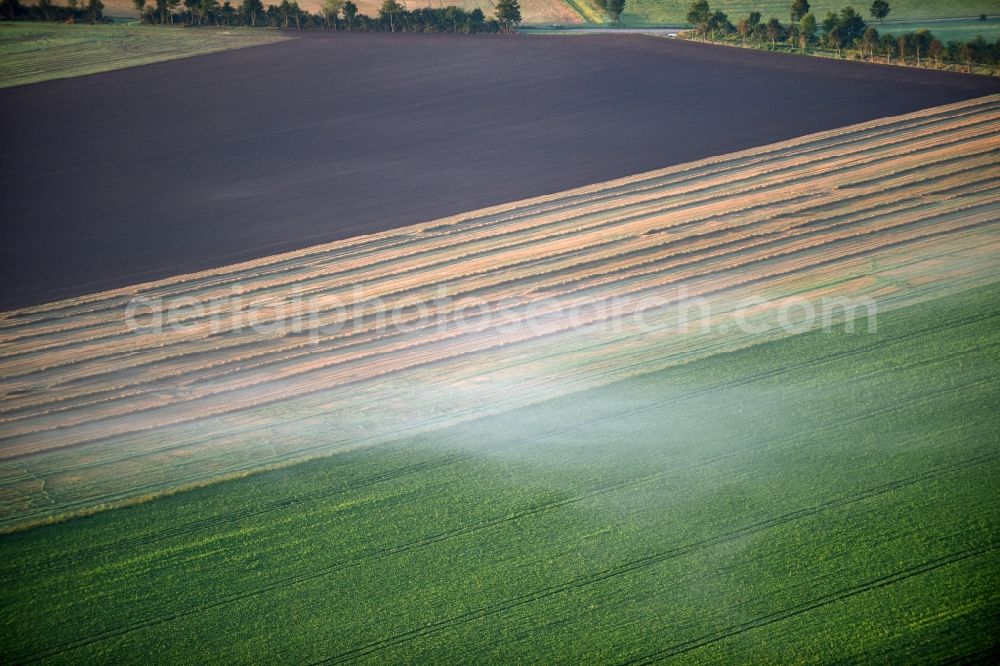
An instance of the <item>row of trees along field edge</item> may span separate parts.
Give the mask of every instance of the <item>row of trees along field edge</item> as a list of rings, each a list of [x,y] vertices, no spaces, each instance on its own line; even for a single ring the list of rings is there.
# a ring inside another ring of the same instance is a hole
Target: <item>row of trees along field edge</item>
[[[743,46],[803,52],[828,50],[839,58],[847,51],[854,59],[938,68],[958,65],[971,72],[975,64],[991,70],[1000,65],[1000,40],[990,44],[980,35],[969,41],[939,40],[928,28],[896,35],[880,33],[875,26],[867,24],[861,14],[848,5],[839,12],[829,12],[820,22],[810,10],[809,0],[793,0],[790,4],[789,22],[785,25],[775,16],[765,21],[760,11],[753,11],[733,24],[724,12],[711,9],[708,0],[696,0],[691,4],[686,18],[693,25],[695,37],[716,42],[737,42]],[[874,0],[869,10],[870,17],[882,23],[892,10],[887,0]]]

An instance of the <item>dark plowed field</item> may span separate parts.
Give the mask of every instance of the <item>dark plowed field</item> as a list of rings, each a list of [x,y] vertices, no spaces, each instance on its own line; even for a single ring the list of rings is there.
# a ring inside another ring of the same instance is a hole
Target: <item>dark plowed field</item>
[[[637,36],[488,37],[324,34],[283,43],[0,91],[3,241],[0,245],[0,309],[8,309],[221,265],[702,158],[853,123],[1000,91],[1000,82],[984,78],[772,54]]]

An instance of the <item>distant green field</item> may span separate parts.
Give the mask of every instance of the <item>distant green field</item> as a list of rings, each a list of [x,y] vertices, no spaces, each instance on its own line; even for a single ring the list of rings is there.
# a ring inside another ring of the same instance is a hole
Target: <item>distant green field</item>
[[[83,662],[468,662],[641,662],[671,658],[685,662],[928,661],[988,651],[997,640],[1000,591],[1000,284],[880,315],[877,332],[813,332],[731,353],[386,446],[350,453],[27,532],[0,537],[0,603],[4,609],[0,661],[8,663],[45,658]]]
[[[207,53],[281,41],[285,37],[263,30],[237,29],[198,29],[130,24],[95,25],[30,22],[0,23],[0,88],[54,79],[66,78]]]
[[[994,43],[1000,38],[1000,17],[989,19],[985,21],[976,20],[956,21],[942,21],[929,23],[920,21],[906,22],[888,22],[883,25],[874,24],[881,33],[890,33],[896,35],[925,28],[931,30],[934,35],[943,42],[954,40],[959,41],[968,41],[974,39],[977,35],[981,35],[988,41]]]
[[[981,14],[993,15],[1000,14],[1000,0],[890,0],[890,20],[905,20],[964,17],[977,17]],[[626,0],[626,9],[622,16],[623,23],[630,26],[663,25],[686,25],[686,14],[691,4],[690,0]],[[720,9],[728,14],[733,22],[755,10],[762,12],[765,18],[776,17],[786,23],[789,18],[790,0],[708,0],[712,9]],[[838,11],[849,4],[861,12],[867,21],[871,19],[868,11],[872,0],[811,0],[811,11],[820,19],[830,10]]]

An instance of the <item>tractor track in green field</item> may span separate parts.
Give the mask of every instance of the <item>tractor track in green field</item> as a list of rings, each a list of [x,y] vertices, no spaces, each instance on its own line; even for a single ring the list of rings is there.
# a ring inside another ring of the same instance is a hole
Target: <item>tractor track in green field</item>
[[[448,456],[370,475],[351,483],[269,503],[260,508],[241,510],[196,521],[191,521],[146,537],[120,540],[110,544],[83,550],[51,560],[29,568],[34,574],[64,570],[103,554],[130,550],[194,533],[201,530],[228,524],[339,495],[377,484],[479,458],[488,454],[488,449]],[[837,352],[775,370],[757,374],[734,381],[719,383],[664,400],[579,422],[573,425],[551,430],[536,437],[517,440],[506,448],[510,450],[597,425],[605,421],[638,415],[675,403],[712,393],[724,388],[736,388],[861,354],[866,354],[928,334],[974,324],[1000,316],[1000,310],[937,324],[844,352]],[[0,573],[0,583],[9,583],[24,574],[25,567],[15,567]],[[919,396],[915,399],[925,399],[956,390],[985,383],[980,381]],[[861,420],[897,410],[900,404],[857,416],[854,420]],[[964,350],[947,355],[961,356],[969,352]],[[716,461],[712,460],[698,462],[695,467]],[[761,447],[753,447],[737,453],[747,453]],[[877,371],[864,376],[881,374]]]
[[[236,511],[182,524],[146,537],[119,540],[113,543],[78,551],[29,568],[36,573],[64,570],[102,554],[134,549],[194,533],[201,530],[261,516],[276,511],[332,497],[380,483],[478,458],[488,454],[488,449],[453,455],[409,465],[364,477],[354,482],[266,504],[262,507]],[[605,421],[642,414],[675,403],[712,393],[724,388],[735,388],[861,354],[866,354],[925,335],[978,323],[1000,316],[999,310],[934,325],[844,352],[832,353],[803,362],[728,382],[723,382],[635,408],[627,409],[545,432],[537,436],[516,441],[506,448],[513,449],[597,425]],[[0,573],[0,583],[9,583],[24,574],[24,567],[14,567]],[[857,417],[864,419],[899,407],[895,406]],[[954,353],[959,356],[969,352],[963,351]]]
[[[649,566],[728,542],[829,510],[839,508],[998,459],[1000,451],[933,468],[921,473],[794,511],[729,532],[633,560],[590,575],[521,595],[497,604],[465,613],[344,652],[317,663],[330,663],[358,657],[478,619]],[[324,577],[341,570],[495,527],[558,508],[665,477],[679,470],[670,469],[615,484],[611,484],[577,496],[553,500],[470,526],[454,528],[422,539],[277,580],[267,585],[133,624],[109,630],[47,649],[14,661],[18,663],[29,663],[130,633],[254,597],[272,591]],[[695,468],[738,455],[731,452],[690,466]],[[958,386],[948,390],[963,390],[966,386]]]
[[[913,566],[826,594],[790,607],[761,616],[754,619],[702,637],[674,645],[655,652],[622,662],[622,665],[642,665],[655,663],[671,657],[680,655],[752,630],[770,625],[845,599],[906,580],[964,560],[984,555],[1000,548],[1000,541],[994,540],[987,543],[938,557]]]
[[[587,493],[558,499],[538,504],[472,525],[456,527],[421,539],[342,561],[314,570],[280,579],[269,585],[214,601],[210,603],[188,608],[136,624],[118,628],[56,647],[27,657],[28,662],[48,657],[70,649],[74,649],[145,628],[256,596],[267,592],[323,577],[344,569],[364,564],[371,561],[415,550],[450,539],[468,535],[534,515],[665,477],[680,470],[669,469],[626,481],[601,487]],[[738,455],[734,452],[703,461],[682,469],[692,469]]]
[[[453,528],[421,539],[284,578],[258,588],[174,612],[65,643],[28,656],[17,663],[29,663],[124,635],[139,630],[193,615],[273,591],[324,577],[339,571],[460,537],[597,497],[664,478],[678,472],[702,467],[742,454],[749,450],[768,448],[766,443],[757,447],[724,454],[678,469],[663,470],[634,479],[601,487],[587,493],[546,502],[469,526]],[[787,513],[719,536],[706,539],[641,558],[571,582],[516,597],[485,613],[480,611],[458,616],[459,622],[447,621],[450,626],[519,606],[588,584],[727,542],[828,510],[845,506],[1000,458],[1000,451],[977,456],[806,508]],[[415,630],[422,634],[430,628],[444,630],[443,621]],[[934,393],[942,393],[965,390],[967,386],[962,384]],[[355,650],[330,659],[352,656]],[[399,636],[411,636],[412,631]],[[357,649],[362,650],[374,644]]]
[[[950,658],[940,662],[941,666],[948,666],[956,664],[968,665],[969,664],[995,664],[1000,662],[1000,642],[989,647],[970,653]]]
[[[506,601],[438,621],[313,662],[313,666],[353,660],[470,622],[553,596],[580,588],[707,548],[755,534],[799,519],[842,507],[936,478],[944,474],[969,468],[1000,458],[1000,451],[975,457],[961,462],[936,468],[926,472],[791,512],[720,535],[636,559],[593,574],[517,596]],[[938,564],[929,568],[926,563],[876,580],[894,582],[944,565]],[[996,548],[1000,543],[992,542],[988,546],[966,551],[938,560],[955,561]],[[888,584],[867,583],[847,590],[870,589]],[[802,604],[804,611],[814,607],[815,601]]]

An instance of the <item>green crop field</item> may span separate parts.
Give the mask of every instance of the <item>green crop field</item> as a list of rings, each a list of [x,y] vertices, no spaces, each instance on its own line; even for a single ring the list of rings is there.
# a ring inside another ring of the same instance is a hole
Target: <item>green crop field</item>
[[[464,662],[676,662],[933,661],[988,651],[996,644],[1000,600],[1000,384],[1000,284],[882,313],[876,331],[813,331],[385,445],[342,454],[126,508],[0,537],[3,618],[0,659],[8,664],[45,658],[90,662]]]
[[[932,19],[966,17],[977,17],[982,14],[993,15],[1000,14],[1000,0],[890,0],[890,19],[910,21],[920,19]],[[632,26],[664,25],[679,26],[686,25],[686,14],[691,4],[691,0],[627,0],[622,20],[625,25]],[[786,23],[789,19],[790,0],[708,0],[712,9],[719,9],[727,13],[733,22],[755,10],[760,11],[765,18],[776,17]],[[830,10],[836,11],[851,5],[870,21],[868,10],[871,4],[871,0],[811,0],[811,10],[820,20]],[[933,23],[919,27],[935,28]]]
[[[263,30],[241,29],[198,29],[130,24],[91,25],[30,22],[0,23],[0,88],[96,73],[133,66],[285,40],[285,36]]]
[[[922,21],[888,22],[883,25],[873,24],[878,28],[880,33],[885,33],[897,35],[922,29],[928,29],[939,39],[944,42],[953,40],[960,41],[969,41],[980,35],[990,42],[995,43],[1000,37],[1000,17],[994,17],[982,22],[978,19],[928,22]]]

